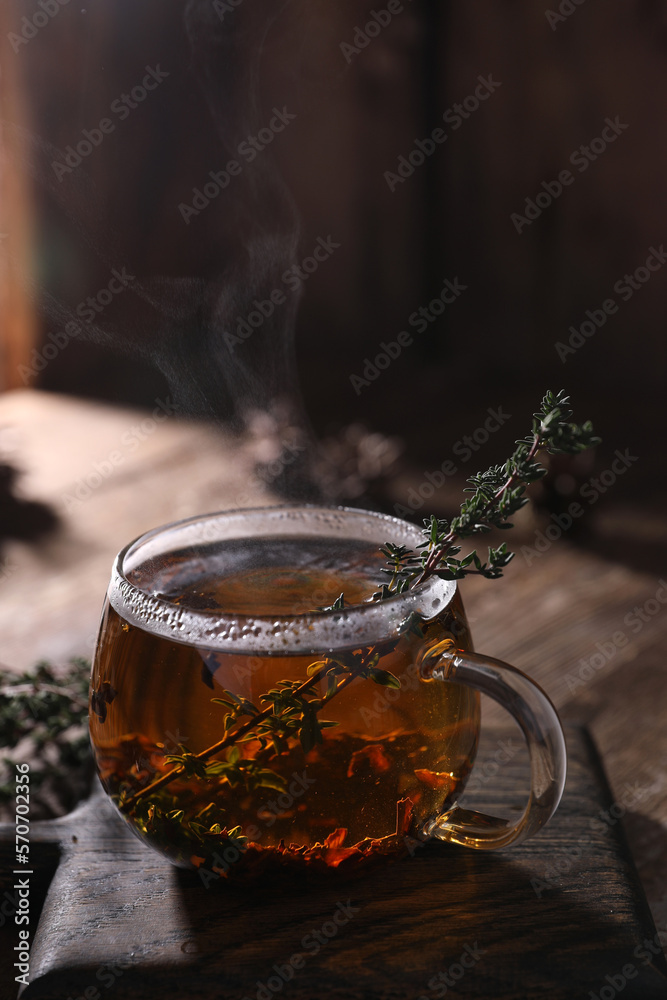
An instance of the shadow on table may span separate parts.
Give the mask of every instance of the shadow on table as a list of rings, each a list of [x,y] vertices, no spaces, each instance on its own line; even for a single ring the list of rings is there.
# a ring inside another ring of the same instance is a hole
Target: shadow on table
[[[204,997],[218,983],[219,995],[267,1000],[289,984],[290,997],[444,997],[444,985],[470,996],[506,998],[554,997],[573,998],[596,993],[631,962],[635,971],[624,987],[625,997],[665,997],[665,968],[645,965],[633,954],[640,934],[637,918],[629,911],[619,920],[624,904],[601,870],[596,892],[590,893],[590,866],[575,866],[551,884],[541,877],[546,863],[569,858],[565,844],[545,857],[539,851],[517,848],[518,861],[499,855],[476,854],[449,845],[429,844],[412,857],[358,877],[319,879],[311,886],[287,878],[263,879],[259,884],[243,886],[222,882],[205,890],[199,877],[178,871],[175,882],[191,929],[192,975]],[[610,900],[617,904],[610,914]]]
[[[42,502],[25,500],[16,494],[16,485],[19,478],[19,471],[10,465],[0,462],[0,547],[5,540],[15,539],[27,542],[37,540],[54,531],[59,525],[58,516],[52,508]]]

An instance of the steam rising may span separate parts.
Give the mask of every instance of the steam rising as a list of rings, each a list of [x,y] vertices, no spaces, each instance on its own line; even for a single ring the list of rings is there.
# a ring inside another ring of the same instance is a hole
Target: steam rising
[[[212,224],[216,235],[215,258],[188,268],[186,253],[176,265],[197,272],[189,275],[146,276],[125,239],[112,230],[86,162],[59,179],[54,173],[53,162],[64,158],[64,152],[40,137],[21,129],[26,161],[24,166],[48,200],[62,211],[79,245],[85,246],[105,270],[127,268],[134,281],[110,307],[83,324],[74,306],[64,304],[33,280],[31,294],[49,321],[49,329],[68,330],[100,345],[148,359],[167,377],[177,408],[185,413],[218,420],[240,432],[257,421],[258,413],[267,415],[277,439],[298,437],[302,445],[297,460],[285,466],[285,481],[274,484],[294,498],[320,499],[312,474],[313,445],[301,407],[296,382],[293,339],[299,291],[285,289],[281,277],[297,260],[299,232],[295,207],[276,166],[273,149],[266,148],[251,162],[244,162],[241,171],[206,209],[208,233]],[[186,0],[183,13],[184,44],[189,45],[190,73],[196,78],[207,110],[209,126],[216,139],[213,162],[185,162],[184,170],[192,188],[235,158],[242,140],[266,126],[267,108],[262,106],[260,90],[262,60],[267,33],[279,11],[267,0],[251,0],[221,19],[210,0]],[[283,291],[282,300],[240,344],[230,344],[229,333],[254,312],[256,302],[267,302],[275,290]],[[178,99],[179,80],[168,80],[150,113]],[[185,227],[174,206],[173,227],[190,248],[197,237]]]

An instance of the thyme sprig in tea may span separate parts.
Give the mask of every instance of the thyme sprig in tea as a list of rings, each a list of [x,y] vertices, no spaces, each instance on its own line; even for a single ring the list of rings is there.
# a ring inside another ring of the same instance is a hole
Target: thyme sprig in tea
[[[217,743],[196,754],[181,746],[182,754],[165,756],[165,761],[176,766],[130,796],[120,796],[119,805],[126,811],[133,809],[137,802],[154,793],[179,776],[206,779],[219,776],[233,784],[229,771],[246,771],[247,759],[240,759],[239,744],[257,742],[262,753],[272,744],[274,757],[286,750],[290,739],[298,739],[305,753],[323,742],[322,730],[336,726],[335,722],[320,719],[318,712],[358,677],[367,678],[382,686],[400,687],[400,681],[388,671],[376,668],[379,654],[375,647],[368,647],[352,654],[339,654],[334,658],[314,662],[308,668],[305,681],[284,680],[258,698],[268,706],[263,709],[225,689],[223,695],[211,699],[212,703],[222,706],[227,711],[221,719],[221,729],[226,735]],[[279,775],[267,768],[258,768],[254,787],[281,788]],[[221,770],[217,761],[207,765],[206,760],[227,751],[227,762]],[[311,696],[313,689],[324,679],[328,685],[324,697]]]

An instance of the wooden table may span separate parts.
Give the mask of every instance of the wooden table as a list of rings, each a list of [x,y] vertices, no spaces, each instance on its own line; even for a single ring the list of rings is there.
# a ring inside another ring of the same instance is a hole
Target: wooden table
[[[172,418],[161,421],[148,415],[29,391],[20,391],[0,397],[0,445],[3,457],[20,465],[25,474],[20,483],[24,495],[54,504],[63,523],[59,532],[39,547],[16,543],[7,545],[0,611],[1,661],[18,669],[29,667],[41,656],[57,661],[91,652],[113,555],[124,543],[150,527],[197,512],[247,504],[248,477],[253,467],[253,452],[218,430]],[[667,627],[667,573],[654,575],[572,545],[565,536],[530,561],[519,554],[502,584],[466,580],[464,595],[478,649],[508,660],[531,675],[548,691],[566,722],[583,722],[588,726],[601,752],[615,801],[606,822],[624,827],[658,930],[667,931],[667,691],[664,656]],[[593,524],[598,540],[619,530],[646,533],[665,531],[662,522],[651,523],[641,511],[608,509]],[[122,458],[78,504],[67,500],[76,486],[117,451]],[[250,502],[270,502],[270,491],[256,487]],[[534,525],[529,521],[522,542],[534,541]],[[489,705],[487,717],[496,724],[501,719]]]

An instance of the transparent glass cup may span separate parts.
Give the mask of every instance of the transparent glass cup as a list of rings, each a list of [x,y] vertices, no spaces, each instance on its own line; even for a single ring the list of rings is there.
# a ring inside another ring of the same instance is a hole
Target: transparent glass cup
[[[354,509],[291,505],[206,515],[153,530],[122,550],[114,565],[92,671],[90,723],[93,748],[102,784],[133,831],[179,867],[223,866],[255,850],[309,852],[335,865],[353,850],[381,848],[406,838],[434,838],[488,851],[527,839],[547,822],[559,803],[565,779],[565,747],[559,719],[546,694],[526,676],[506,663],[474,652],[457,584],[435,578],[391,600],[370,602],[385,563],[378,547],[388,541],[415,549],[422,539],[419,529],[396,518]],[[525,812],[515,822],[464,809],[457,804],[473,765],[480,732],[480,691],[500,702],[521,725],[531,757],[531,787]],[[344,592],[345,606],[321,610]]]

